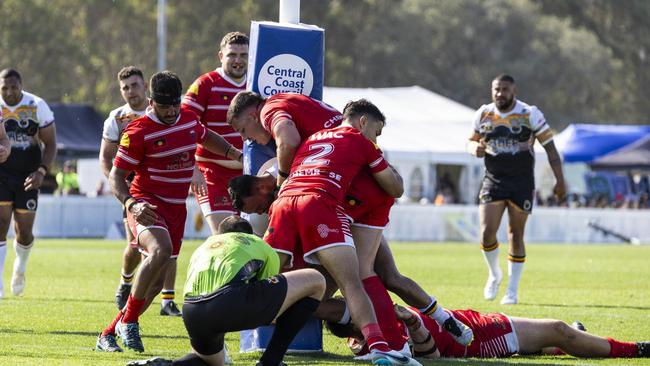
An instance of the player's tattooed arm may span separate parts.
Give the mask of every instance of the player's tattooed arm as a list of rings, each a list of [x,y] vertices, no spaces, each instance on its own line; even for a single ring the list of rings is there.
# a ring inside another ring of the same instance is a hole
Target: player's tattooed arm
[[[232,160],[242,162],[243,155],[241,151],[233,146],[220,135],[212,131],[208,130],[208,134],[205,140],[202,144],[205,148],[211,152],[225,157]]]

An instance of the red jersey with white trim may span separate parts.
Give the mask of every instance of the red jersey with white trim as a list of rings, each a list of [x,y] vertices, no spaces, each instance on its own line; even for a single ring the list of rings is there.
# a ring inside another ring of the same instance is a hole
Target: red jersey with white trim
[[[171,204],[185,204],[193,173],[197,146],[206,139],[208,131],[198,120],[197,116],[188,110],[182,110],[176,122],[172,125],[167,125],[159,121],[152,108],[148,108],[144,116],[133,121],[123,131],[120,141],[119,148],[114,161],[115,167],[130,171],[135,171],[135,177],[130,188],[130,193],[136,198],[154,197]]]
[[[417,309],[410,308],[416,312],[434,339],[442,357],[462,358],[465,357],[507,357],[512,355],[504,338],[505,334],[512,333],[512,326],[507,316],[499,313],[480,313],[471,309],[463,310],[448,310],[455,318],[471,328],[474,334],[474,340],[468,347],[458,344],[447,331],[442,329],[433,319],[418,312]],[[405,328],[401,321],[400,325]]]
[[[365,167],[369,167],[372,174],[388,168],[388,164],[377,146],[365,137],[357,130],[349,126],[340,126],[335,128],[320,131],[310,136],[301,144],[296,152],[289,177],[282,187],[279,196],[285,196],[300,195],[312,193],[325,193],[338,203],[342,202],[353,178]]]
[[[333,128],[339,126],[343,119],[342,114],[333,107],[325,103],[301,94],[289,93],[278,93],[268,98],[265,103],[260,113],[260,120],[262,125],[271,135],[275,139],[273,129],[280,120],[289,119],[293,121],[300,135],[301,142],[313,134],[324,129]]]
[[[215,132],[224,138],[232,145],[241,150],[243,146],[243,141],[240,134],[233,129],[227,122],[226,116],[229,105],[236,94],[246,88],[246,84],[245,77],[242,82],[238,83],[233,80],[224,73],[222,67],[202,75],[190,86],[182,102],[182,106],[196,113],[201,123],[209,129]],[[224,157],[213,153],[199,146],[196,153],[197,156],[214,160],[229,160]]]

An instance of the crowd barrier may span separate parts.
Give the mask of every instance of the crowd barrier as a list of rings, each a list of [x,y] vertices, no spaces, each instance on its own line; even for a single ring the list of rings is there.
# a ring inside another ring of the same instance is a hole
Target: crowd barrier
[[[587,224],[591,223],[623,236],[637,238],[644,243],[650,243],[650,210],[563,208],[536,207],[528,220],[525,240],[529,242],[570,243],[620,243],[622,239],[592,228]],[[34,230],[37,237],[63,238],[100,237],[119,238],[122,234],[122,211],[120,205],[113,196],[103,196],[92,198],[77,196],[62,196],[41,195]],[[389,240],[398,241],[455,241],[478,242],[478,205],[455,205],[441,206],[410,204],[398,204],[391,210],[391,221],[385,233]],[[197,231],[195,225],[195,217],[200,211],[195,199],[191,196],[188,200],[188,219],[186,223],[186,238],[206,238],[209,234],[209,228],[205,225]],[[501,242],[507,242],[507,216],[505,216],[498,235]]]

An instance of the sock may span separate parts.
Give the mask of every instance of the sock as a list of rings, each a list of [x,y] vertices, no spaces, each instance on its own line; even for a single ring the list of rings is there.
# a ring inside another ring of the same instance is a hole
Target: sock
[[[115,319],[103,330],[101,334],[102,336],[111,334],[115,334],[115,329],[116,325],[119,321],[122,318],[123,314],[122,310],[119,310],[117,315]]]
[[[174,366],[210,366],[209,364],[205,362],[195,353],[188,353],[188,354],[180,358],[173,361],[172,364]]]
[[[175,292],[172,288],[172,290],[163,289],[161,293],[162,302],[161,303],[161,307],[165,306],[169,303],[174,301],[175,296]]]
[[[135,299],[132,293],[128,298],[124,313],[124,316],[122,320],[123,323],[131,323],[138,322],[139,316],[142,309],[145,303],[145,299]]]
[[[368,296],[372,303],[375,314],[382,333],[390,348],[394,350],[401,350],[407,341],[401,334],[399,324],[393,307],[393,303],[388,293],[381,280],[378,276],[372,276],[362,280],[363,286]]]
[[[347,303],[344,303],[345,307],[345,309],[343,314],[341,318],[337,323],[342,325],[346,325],[350,323],[351,321],[351,316],[349,310],[348,306],[347,308]]]
[[[6,255],[7,252],[6,241],[0,241],[0,298],[2,295],[3,290],[2,279],[2,274],[3,274]],[[346,310],[347,312],[347,307]]]
[[[492,278],[501,278],[501,271],[499,267],[499,243],[495,242],[494,244],[488,245],[482,244],[482,249],[485,260],[487,265],[488,265],[489,275]]]
[[[444,311],[444,307],[438,306],[436,298],[430,296],[430,303],[426,308],[418,309],[421,313],[426,315],[434,319],[440,326],[449,318],[450,318],[450,314]]]
[[[608,356],[614,358],[621,357],[623,358],[638,357],[638,349],[636,343],[628,342],[622,342],[611,338],[607,338],[610,345],[610,352]]]
[[[123,285],[128,285],[128,286],[132,285],[133,279],[134,281],[135,271],[129,274],[128,274],[123,271],[121,271],[121,279],[120,283]]]
[[[384,352],[390,351],[388,344],[384,338],[381,329],[377,323],[370,323],[361,329],[362,333],[370,351],[376,350]]]
[[[19,244],[15,239],[13,243],[16,255],[16,259],[14,263],[14,272],[24,273],[26,270],[27,261],[28,261],[32,246],[33,246],[33,241],[26,245]]]
[[[522,273],[525,261],[525,256],[515,256],[510,254],[508,258],[508,267],[509,281],[507,289],[507,293],[517,294],[519,283]]]
[[[281,315],[277,318],[274,332],[265,350],[260,359],[262,365],[278,365],[282,360],[291,342],[307,321],[319,305],[321,301],[308,297],[298,301],[291,306]]]

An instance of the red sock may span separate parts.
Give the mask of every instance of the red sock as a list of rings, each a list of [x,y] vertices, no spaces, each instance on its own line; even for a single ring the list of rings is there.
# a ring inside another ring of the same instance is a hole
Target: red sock
[[[607,338],[610,345],[610,352],[608,356],[614,358],[620,357],[624,358],[637,357],[638,355],[638,349],[636,343],[628,342],[622,342],[611,338]]]
[[[115,334],[115,329],[116,325],[121,318],[122,318],[123,314],[122,310],[119,310],[117,316],[102,332],[101,335],[103,336],[111,334]]]
[[[371,323],[362,328],[361,331],[369,347],[370,351],[375,350],[386,352],[391,351],[385,339],[384,338],[380,328],[377,323]]]
[[[126,308],[124,312],[124,316],[122,320],[123,323],[133,323],[137,322],[142,309],[145,303],[145,299],[135,299],[131,293],[127,301]]]
[[[407,340],[401,333],[399,324],[395,314],[392,301],[386,289],[378,276],[374,276],[363,279],[363,286],[373,305],[376,317],[382,333],[390,348],[398,351],[402,349]]]

